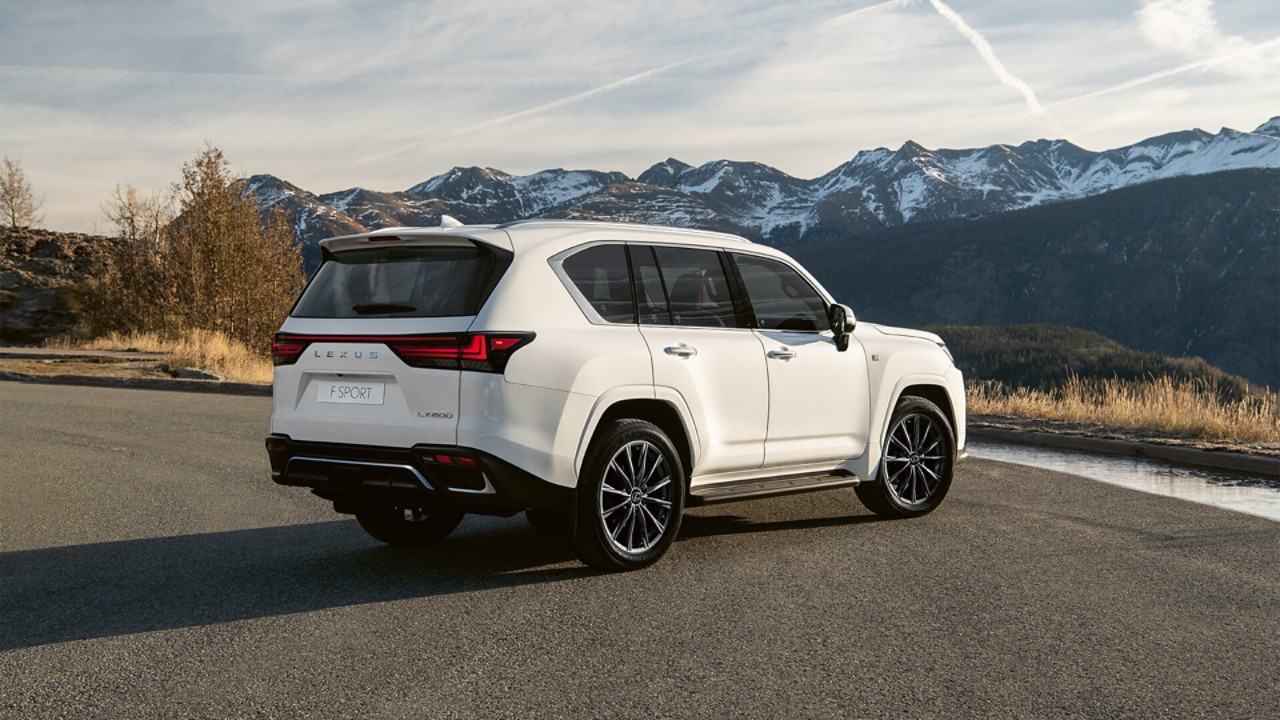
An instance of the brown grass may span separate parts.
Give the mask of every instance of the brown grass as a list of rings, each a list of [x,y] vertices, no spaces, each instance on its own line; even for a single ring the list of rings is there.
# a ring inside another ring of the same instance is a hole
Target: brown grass
[[[212,371],[230,380],[240,382],[271,383],[273,375],[273,367],[270,361],[250,351],[245,345],[218,332],[196,329],[180,337],[167,337],[154,333],[110,334],[89,340],[61,340],[49,344],[67,348],[95,350],[133,350],[165,353],[171,356],[167,363],[170,368],[194,367]]]
[[[1091,381],[1072,376],[1060,389],[1047,392],[1018,388],[1010,390],[997,383],[972,382],[967,389],[968,412],[976,414],[1012,415],[1118,427],[1150,429],[1197,437],[1260,443],[1280,443],[1280,403],[1275,392],[1256,393],[1239,401],[1225,400],[1201,383],[1162,377],[1140,382],[1115,380]]]

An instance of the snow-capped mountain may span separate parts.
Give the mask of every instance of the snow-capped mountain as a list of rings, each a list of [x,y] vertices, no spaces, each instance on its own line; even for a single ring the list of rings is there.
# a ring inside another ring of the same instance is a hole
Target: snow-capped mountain
[[[929,149],[909,141],[896,150],[881,148],[857,153],[852,159],[818,178],[802,179],[760,163],[719,160],[694,167],[672,158],[652,166],[634,179],[618,172],[552,169],[517,177],[492,168],[455,168],[400,192],[380,192],[357,188],[317,196],[270,175],[253,176],[248,183],[264,209],[279,206],[292,217],[307,254],[314,259],[315,242],[330,235],[389,226],[437,224],[442,213],[469,223],[493,223],[531,217],[589,217],[728,230],[771,244],[785,245],[922,221],[981,216],[1064,200],[1088,197],[1158,179],[1248,168],[1280,168],[1280,115],[1247,133],[1225,128],[1215,134],[1196,129],[1157,136],[1126,147],[1099,152],[1086,150],[1064,140],[1042,140],[972,149]]]

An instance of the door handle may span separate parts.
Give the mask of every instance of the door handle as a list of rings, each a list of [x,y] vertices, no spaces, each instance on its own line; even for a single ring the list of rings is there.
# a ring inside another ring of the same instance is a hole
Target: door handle
[[[681,344],[665,347],[664,352],[670,355],[686,358],[694,356],[697,354],[697,349],[682,343]]]
[[[768,351],[767,356],[772,359],[776,359],[787,360],[795,358],[797,353],[787,349],[783,349],[779,350],[774,350]]]

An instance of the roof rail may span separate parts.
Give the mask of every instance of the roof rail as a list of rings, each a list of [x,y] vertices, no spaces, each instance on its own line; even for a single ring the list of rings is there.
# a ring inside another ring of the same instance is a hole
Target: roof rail
[[[552,226],[559,225],[580,226],[589,225],[612,227],[620,227],[630,229],[660,231],[702,236],[712,236],[723,239],[727,239],[751,245],[751,241],[740,236],[722,232],[682,227],[637,223],[595,220],[563,219],[535,219],[518,220],[500,224],[494,227],[501,229],[530,225],[541,225]]]

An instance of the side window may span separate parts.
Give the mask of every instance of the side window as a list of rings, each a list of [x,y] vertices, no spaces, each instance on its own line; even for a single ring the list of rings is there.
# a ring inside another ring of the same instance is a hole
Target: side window
[[[621,243],[595,246],[581,251],[563,260],[562,267],[574,285],[598,314],[606,321],[617,323],[634,323],[635,319],[630,276],[625,247]]]
[[[652,246],[642,245],[629,245],[635,282],[635,291],[640,324],[661,325],[669,325],[673,324],[664,287]]]
[[[819,331],[828,329],[825,301],[806,279],[790,267],[777,261],[752,255],[734,254],[734,258],[744,284],[759,327],[763,329],[801,331]]]
[[[729,286],[718,251],[675,247],[657,247],[655,250],[665,288],[674,325],[711,327],[737,327],[738,325]]]

